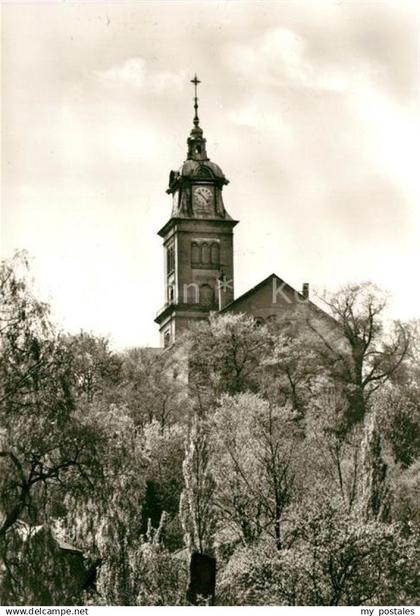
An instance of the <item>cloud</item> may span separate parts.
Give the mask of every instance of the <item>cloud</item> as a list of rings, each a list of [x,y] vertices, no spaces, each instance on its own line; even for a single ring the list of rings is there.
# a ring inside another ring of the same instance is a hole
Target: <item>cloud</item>
[[[129,58],[120,64],[112,66],[108,69],[96,72],[98,79],[107,85],[128,86],[138,89],[143,87],[145,80],[146,64],[144,59],[138,57],[136,58]]]
[[[253,81],[269,84],[277,83],[282,79],[290,77],[298,81],[304,78],[307,67],[303,57],[305,46],[304,40],[292,31],[282,28],[268,29],[264,34],[257,37],[247,43],[239,43],[227,44],[223,50],[222,57],[228,66],[236,72],[245,77],[253,75]]]
[[[357,59],[351,63],[344,64],[331,57],[315,57],[311,59],[309,52],[309,45],[303,36],[289,29],[281,28],[269,28],[262,34],[245,44],[241,43],[227,44],[222,55],[229,67],[244,78],[249,79],[258,86],[279,86],[342,93],[357,89],[379,71],[375,63],[367,58]]]
[[[94,71],[97,80],[108,87],[129,88],[136,90],[142,90],[153,93],[158,93],[170,90],[174,88],[179,91],[184,88],[187,81],[186,76],[186,72],[182,70],[174,72],[168,71],[160,71],[153,67],[152,63],[148,63],[143,57],[131,57],[106,69]]]
[[[248,37],[232,37],[233,42],[226,45],[223,55],[239,75],[252,79],[255,84],[269,83],[342,91],[347,91],[369,82],[396,98],[400,102],[416,99],[418,94],[418,6],[416,2],[402,1],[398,4],[391,2],[331,2],[317,3],[313,11],[303,11],[301,7],[271,4],[271,10],[265,14],[270,17],[248,32]]]
[[[4,202],[5,218],[3,244],[5,254],[17,246],[27,246],[38,260],[40,276],[69,324],[113,333],[119,344],[153,343],[158,338],[152,318],[162,299],[161,244],[155,233],[170,215],[170,201],[165,192],[168,171],[182,162],[193,113],[190,79],[196,70],[200,78],[200,114],[211,157],[220,164],[231,181],[224,198],[229,213],[242,221],[235,231],[236,292],[244,291],[274,269],[294,285],[305,279],[325,285],[369,277],[396,292],[408,311],[420,305],[420,298],[407,295],[402,280],[412,287],[407,277],[418,257],[420,219],[415,120],[418,82],[416,16],[405,9],[404,2],[318,2],[305,11],[299,3],[268,1],[150,2],[100,3],[43,3],[43,20],[39,20],[39,7],[9,3],[4,10]]]
[[[335,223],[337,231],[350,238],[357,236],[360,247],[365,243],[374,243],[378,248],[387,247],[391,250],[393,241],[395,237],[395,229],[399,229],[400,237],[408,235],[410,220],[408,206],[403,192],[396,182],[385,176],[377,175],[372,171],[357,177],[352,177],[351,180],[333,187],[328,199],[331,204],[330,215],[330,221]]]
[[[255,96],[253,100],[247,102],[242,106],[229,113],[228,118],[236,125],[250,127],[256,129],[261,132],[267,130],[283,134],[290,130],[284,119],[290,110],[289,104],[286,100],[277,102],[275,112],[272,108],[272,101],[268,100],[263,96]]]

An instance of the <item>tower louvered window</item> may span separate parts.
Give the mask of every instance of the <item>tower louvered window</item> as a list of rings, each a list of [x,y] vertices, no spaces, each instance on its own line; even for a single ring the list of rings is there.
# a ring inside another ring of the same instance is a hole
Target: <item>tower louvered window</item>
[[[204,241],[201,247],[201,262],[203,265],[208,264],[210,264],[210,248],[208,243]]]
[[[219,242],[199,241],[193,241],[191,244],[191,263],[192,267],[205,268],[218,268],[220,264],[220,247]]]
[[[220,261],[220,253],[219,244],[215,242],[211,244],[211,263],[215,265],[219,265]]]
[[[202,263],[201,262],[201,253],[199,244],[196,242],[192,242],[191,249],[191,261],[193,265]]]

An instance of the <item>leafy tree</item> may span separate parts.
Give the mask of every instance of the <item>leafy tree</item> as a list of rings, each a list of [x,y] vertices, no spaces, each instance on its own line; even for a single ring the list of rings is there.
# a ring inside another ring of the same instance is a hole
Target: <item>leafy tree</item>
[[[69,485],[90,486],[98,472],[97,453],[101,446],[101,436],[86,425],[84,417],[75,407],[71,389],[71,377],[68,370],[68,353],[61,337],[55,333],[48,319],[48,307],[35,299],[25,277],[26,261],[19,255],[10,263],[3,263],[0,270],[0,285],[2,296],[0,319],[0,384],[0,407],[1,439],[0,462],[2,466],[0,489],[2,497],[3,518],[0,524],[0,539],[22,516],[35,525],[44,514],[43,499],[49,490],[65,491]]]
[[[404,468],[408,467],[420,457],[420,392],[417,392],[412,388],[403,387],[395,385],[382,394],[378,403],[381,405],[384,435],[391,446],[395,460]]]
[[[419,505],[420,483],[420,458],[418,460],[405,469],[393,476],[393,488],[392,515],[393,519],[399,520],[404,524],[404,528],[410,533],[415,533],[420,536],[420,509]]]
[[[158,422],[162,433],[169,426],[175,422],[183,419],[188,413],[188,401],[186,395],[186,368],[184,359],[161,349],[141,349],[136,348],[126,351],[122,356],[122,366],[123,386],[122,397],[124,402],[128,407],[137,425],[143,426],[154,421]]]
[[[121,359],[110,350],[108,340],[101,337],[96,337],[91,334],[81,332],[76,335],[66,337],[65,342],[68,346],[68,368],[72,375],[72,385],[74,395],[78,401],[91,403],[97,396],[112,395],[114,401],[121,379]]]
[[[185,595],[187,583],[187,568],[185,559],[171,553],[163,547],[162,538],[165,532],[166,517],[163,513],[158,527],[155,531],[150,524],[141,550],[142,554],[141,582],[138,600],[138,605],[185,605]]]
[[[0,312],[0,487],[1,501],[0,534],[0,555],[7,574],[4,580],[9,597],[14,597],[15,603],[28,603],[28,596],[36,597],[38,590],[30,585],[31,574],[23,559],[16,557],[16,545],[19,541],[18,524],[25,523],[30,527],[52,524],[57,505],[68,493],[79,494],[91,491],[102,474],[100,461],[104,450],[105,441],[100,430],[90,424],[81,409],[76,406],[72,388],[72,378],[68,346],[62,336],[55,331],[49,319],[49,307],[37,300],[32,291],[28,275],[28,262],[24,255],[18,255],[11,261],[2,263],[0,269],[0,286],[2,297]],[[22,550],[31,548],[37,558],[42,556],[42,549],[34,551],[41,535],[37,536],[33,541],[21,544]],[[51,600],[60,603],[70,596],[53,594],[60,588],[60,583],[51,588]],[[44,535],[54,557],[60,554],[51,547],[53,543]],[[34,567],[43,568],[46,562],[34,561]],[[19,580],[21,575],[29,578],[22,584]],[[44,559],[49,558],[45,550]]]
[[[229,314],[225,315],[211,315],[208,322],[199,323],[185,338],[185,344],[187,348],[189,364],[189,387],[197,409],[203,414],[216,403],[218,397],[223,393],[235,393],[254,390],[258,388],[259,377],[263,372],[262,360],[267,354],[271,346],[271,335],[266,327],[258,327],[253,318],[241,314],[237,315]]]
[[[219,598],[223,604],[234,605],[361,605],[414,604],[416,597],[416,568],[412,559],[418,557],[419,543],[417,538],[405,539],[397,526],[386,525],[376,522],[363,523],[332,503],[305,503],[306,507],[296,518],[297,541],[288,549],[273,552],[272,546],[262,545],[237,551],[222,574]]]
[[[102,475],[94,489],[78,493],[68,492],[64,503],[65,509],[63,524],[69,537],[75,544],[84,546],[86,556],[99,564],[98,583],[102,597],[107,601],[114,601],[119,605],[129,605],[133,598],[133,588],[137,588],[129,576],[131,556],[141,544],[143,532],[142,510],[145,490],[145,480],[148,463],[144,450],[144,438],[135,428],[133,421],[124,408],[99,402],[89,404],[87,420],[97,430],[102,430],[106,444],[101,457]]]
[[[185,595],[187,574],[185,561],[176,557],[163,547],[161,539],[166,518],[163,514],[159,527],[154,531],[150,525],[147,533],[139,537],[138,541],[134,544],[127,541],[127,533],[121,525],[119,529],[118,541],[115,546],[102,565],[97,586],[101,597],[105,604],[118,605],[183,605]]]
[[[406,468],[420,456],[420,329],[420,321],[413,321],[408,327],[410,341],[407,356],[388,384],[380,393],[377,404],[381,409],[380,415],[384,434],[391,447],[395,459],[402,467]]]
[[[390,503],[390,492],[388,478],[388,466],[383,458],[381,438],[377,425],[377,420],[376,415],[373,415],[367,424],[365,431],[365,435],[362,447],[362,470],[360,496],[360,507],[363,515],[366,520],[375,519],[381,521],[388,521],[391,504]]]
[[[306,408],[312,396],[312,389],[314,384],[323,371],[316,354],[308,343],[308,333],[292,330],[285,334],[281,322],[270,323],[270,331],[272,338],[272,344],[269,352],[262,360],[263,370],[259,376],[258,392],[273,403],[283,406],[287,404],[291,404],[296,420],[304,417]]]
[[[344,433],[342,429],[343,420],[346,416],[348,407],[348,401],[341,388],[330,379],[320,378],[312,389],[305,420],[305,432],[306,436],[299,464],[299,486],[302,494],[310,494],[314,501],[321,496],[326,500],[340,498],[343,508],[349,512],[353,509],[357,501],[361,470],[362,428],[359,424]]]
[[[274,537],[277,549],[283,548],[282,523],[283,515],[292,498],[295,478],[295,462],[300,445],[290,409],[274,406],[269,402],[254,394],[242,394],[233,397],[223,396],[214,418],[214,430],[213,435],[215,451],[214,473],[217,485],[217,505],[224,523],[247,544],[254,542],[264,531]]]
[[[208,428],[204,422],[195,416],[186,445],[185,456],[183,467],[184,488],[180,500],[180,517],[184,533],[185,544],[190,553],[195,552],[202,554],[213,552],[213,544],[216,518],[214,508],[214,494],[215,484],[211,469],[210,449],[208,435]]]
[[[72,337],[55,331],[47,305],[36,299],[28,279],[27,257],[19,255],[0,266],[0,557],[0,591],[4,602],[42,604],[180,605],[199,602],[200,586],[193,574],[218,560],[219,603],[243,605],[341,605],[414,603],[418,594],[419,526],[419,324],[385,326],[384,299],[372,285],[354,285],[327,300],[335,320],[314,320],[289,326],[271,324],[260,328],[246,315],[211,316],[169,350],[133,349],[117,356],[106,340],[84,333]],[[83,554],[73,549],[73,558],[59,547],[57,536],[83,549]],[[87,563],[96,574],[96,586],[84,591]],[[186,551],[190,557],[189,583]],[[215,595],[213,585],[205,599]],[[183,533],[187,550],[181,550]]]
[[[182,532],[178,515],[180,495],[184,486],[182,472],[182,464],[184,457],[184,450],[185,430],[183,425],[173,424],[167,427],[162,434],[161,426],[156,420],[144,427],[144,453],[148,463],[146,473],[146,488],[142,510],[143,526],[144,533],[149,519],[154,527],[158,527],[163,511],[167,514],[168,518],[165,524],[163,541],[164,545],[174,548],[182,546]]]

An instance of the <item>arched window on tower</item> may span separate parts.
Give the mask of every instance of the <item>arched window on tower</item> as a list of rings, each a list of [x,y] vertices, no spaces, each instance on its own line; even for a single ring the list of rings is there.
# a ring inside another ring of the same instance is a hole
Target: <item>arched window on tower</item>
[[[207,242],[203,242],[202,246],[201,247],[201,262],[204,264],[210,264],[210,247]]]
[[[213,290],[211,286],[207,284],[204,284],[200,286],[200,304],[207,307],[212,307],[214,303],[214,294]]]
[[[167,271],[168,273],[172,272],[175,268],[175,257],[174,246],[170,246],[167,250]]]
[[[167,288],[167,295],[168,303],[173,303],[174,301],[174,288],[172,284],[169,284]]]
[[[218,241],[214,241],[197,239],[192,241],[190,250],[191,258],[191,264],[192,268],[213,269],[219,269],[220,265],[220,244]]]
[[[200,248],[197,242],[192,242],[191,247],[191,262],[194,266],[194,264],[199,264],[200,262]]]
[[[215,242],[211,245],[210,253],[211,251],[211,263],[214,265],[218,265],[220,261],[220,251],[219,244]]]
[[[165,348],[169,346],[171,342],[171,335],[169,330],[166,330],[164,334],[164,346]]]
[[[191,304],[195,304],[199,303],[199,298],[200,292],[198,284],[194,282],[188,284],[184,284],[181,294],[181,303]]]

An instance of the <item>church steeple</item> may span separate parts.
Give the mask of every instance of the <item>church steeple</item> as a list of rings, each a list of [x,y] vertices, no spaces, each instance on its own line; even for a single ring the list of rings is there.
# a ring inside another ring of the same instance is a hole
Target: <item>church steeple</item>
[[[209,160],[206,151],[206,140],[203,136],[203,131],[199,125],[198,108],[197,85],[202,82],[199,81],[196,74],[191,81],[194,85],[194,117],[193,122],[194,126],[187,141],[188,147],[187,160],[205,161]]]
[[[174,199],[172,213],[172,217],[181,218],[230,218],[224,207],[222,195],[223,186],[229,183],[220,167],[209,159],[206,149],[206,139],[204,138],[198,115],[198,105],[197,86],[200,82],[196,75],[191,81],[194,85],[194,110],[193,127],[187,140],[188,148],[186,159],[179,171],[170,171],[168,193],[172,194]]]
[[[188,146],[187,157],[179,171],[170,171],[168,193],[174,198],[170,219],[158,233],[164,239],[165,259],[165,304],[155,320],[159,325],[163,342],[166,346],[182,331],[195,321],[207,318],[211,311],[221,309],[233,300],[233,227],[238,223],[232,219],[224,208],[222,190],[228,181],[220,167],[209,159],[206,150],[206,143],[198,115],[198,104],[197,87],[200,82],[196,75],[191,81],[194,86],[194,109],[193,126],[187,141]]]

